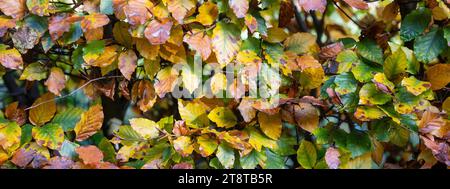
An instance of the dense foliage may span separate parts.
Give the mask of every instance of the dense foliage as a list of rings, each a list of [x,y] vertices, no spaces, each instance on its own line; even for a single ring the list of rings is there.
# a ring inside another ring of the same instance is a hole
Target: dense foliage
[[[307,169],[342,168],[445,168],[450,166],[450,102],[448,85],[450,81],[450,0],[386,0],[382,1],[340,0],[0,0],[0,109],[0,168],[245,168],[303,168]],[[252,84],[265,89],[267,93],[253,91]],[[227,69],[231,66],[250,69]],[[177,65],[185,65],[176,71]]]

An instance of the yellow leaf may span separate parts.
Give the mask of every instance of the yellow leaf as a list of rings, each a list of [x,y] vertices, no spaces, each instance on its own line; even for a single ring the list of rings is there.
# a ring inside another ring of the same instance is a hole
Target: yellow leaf
[[[258,121],[262,131],[269,137],[272,139],[277,140],[278,140],[281,134],[282,129],[282,125],[280,113],[279,113],[272,115],[267,114],[263,112],[259,112],[258,115]]]
[[[33,107],[29,112],[29,119],[32,124],[38,126],[40,126],[48,122],[52,119],[56,112],[56,104],[54,100],[55,96],[51,93],[46,93],[40,97],[33,103],[32,107]]]
[[[176,151],[181,155],[184,157],[186,157],[192,153],[194,149],[192,142],[190,137],[186,136],[181,136],[179,137],[173,141],[173,146]]]
[[[222,91],[227,89],[227,79],[225,74],[221,73],[217,73],[211,78],[211,82],[210,84],[211,90],[213,94],[217,94]]]
[[[297,54],[313,54],[319,52],[320,49],[316,42],[316,36],[313,35],[309,33],[295,33],[287,38],[284,42],[284,47],[285,45],[286,50],[291,51]]]
[[[204,106],[200,104],[192,102],[188,102],[187,105],[184,105],[182,100],[180,99],[179,98],[178,105],[179,113],[182,119],[186,121],[186,125],[193,128],[199,128],[204,127],[209,125],[209,120]]]
[[[315,107],[308,103],[298,103],[300,104],[294,106],[295,118],[296,121],[299,126],[303,129],[309,132],[313,133],[315,130],[319,125],[319,113]]]
[[[384,112],[381,110],[375,107],[365,106],[361,106],[357,108],[354,114],[355,118],[356,118],[362,121],[370,121],[375,119],[379,119],[386,116]]]
[[[213,24],[214,22],[217,18],[219,13],[218,10],[217,5],[213,3],[210,1],[208,1],[200,6],[199,9],[199,13],[196,17],[196,21],[197,21],[206,26]]]
[[[223,22],[218,22],[216,26],[213,31],[212,40],[212,46],[215,53],[218,61],[221,65],[223,67],[232,61],[235,56],[238,52],[240,45],[239,29],[235,25]]]
[[[269,28],[267,32],[268,32],[267,37],[264,37],[266,41],[270,42],[271,43],[278,43],[283,41],[289,36],[287,32],[282,28],[274,27],[270,28]]]
[[[408,78],[404,78],[401,83],[401,85],[406,87],[407,91],[417,96],[421,94],[427,90],[431,87],[431,84],[428,82],[424,82],[417,79],[413,76],[412,76]]]
[[[426,72],[427,77],[431,85],[431,89],[434,90],[438,90],[445,87],[449,82],[450,84],[450,64],[438,64],[431,66]]]
[[[21,130],[20,126],[13,122],[9,123],[0,123],[0,151],[2,148],[7,152],[12,152],[16,150],[19,147],[21,138]]]
[[[136,48],[140,55],[147,59],[151,60],[155,60],[158,56],[160,48],[160,45],[153,45],[146,39],[144,39],[136,38]]]
[[[237,123],[237,119],[234,114],[231,110],[225,107],[216,107],[208,114],[208,118],[212,121],[216,123],[218,127],[221,127],[230,128],[236,125]]]
[[[151,120],[150,120],[143,118],[135,118],[129,120],[132,128],[143,137],[147,139],[154,139],[158,137],[159,135],[158,124]]]
[[[82,141],[88,138],[96,133],[102,126],[104,117],[102,105],[96,105],[94,106],[93,106],[87,111],[82,114],[80,120],[76,125],[74,129],[76,136],[76,140],[78,141]]]

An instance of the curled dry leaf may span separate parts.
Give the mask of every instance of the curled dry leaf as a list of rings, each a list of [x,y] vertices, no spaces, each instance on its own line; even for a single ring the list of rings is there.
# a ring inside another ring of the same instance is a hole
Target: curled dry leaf
[[[80,120],[76,125],[74,129],[76,136],[76,140],[78,141],[82,141],[88,138],[96,133],[102,126],[104,117],[102,105],[96,105],[94,106],[93,106],[87,111],[82,114]]]

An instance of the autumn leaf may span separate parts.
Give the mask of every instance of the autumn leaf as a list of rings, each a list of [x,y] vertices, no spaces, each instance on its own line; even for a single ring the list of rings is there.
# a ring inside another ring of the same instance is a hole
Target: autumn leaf
[[[287,38],[284,42],[284,43],[286,50],[291,51],[297,54],[304,54],[316,52],[320,49],[316,43],[316,36],[313,35],[309,33],[295,33]]]
[[[316,149],[313,143],[309,142],[310,141],[303,140],[300,145],[297,152],[297,160],[302,167],[306,169],[313,169],[317,161],[317,154]]]
[[[296,0],[295,2],[294,0],[294,5],[298,7],[299,10],[303,9],[305,12],[314,11],[324,12],[325,8],[326,8],[327,2],[326,0],[313,0],[315,1],[309,0]]]
[[[127,50],[127,51],[120,53],[120,54],[118,58],[118,65],[119,69],[124,77],[128,80],[130,80],[132,75],[134,72],[137,66],[137,57],[134,51],[130,50]]]
[[[132,128],[143,137],[147,139],[154,139],[158,137],[159,136],[159,132],[158,125],[153,121],[143,118],[133,118],[135,119],[130,119],[130,123]]]
[[[14,20],[13,19],[9,19],[5,17],[0,17],[0,37],[2,37],[6,34],[7,30],[16,26],[16,24]]]
[[[365,1],[361,0],[344,0],[346,3],[355,8],[360,9],[367,9],[369,8],[367,3]]]
[[[55,96],[51,93],[46,93],[40,97],[33,103],[32,107],[33,107],[29,112],[29,119],[31,123],[37,126],[40,126],[48,122],[52,119],[56,112],[56,104],[54,100]]]
[[[97,146],[90,145],[88,146],[82,146],[75,149],[76,153],[80,156],[79,157],[83,162],[83,163],[88,165],[97,164],[103,161],[104,156],[101,150],[96,147]]]
[[[273,115],[269,115],[263,112],[259,112],[261,113],[258,113],[258,121],[260,125],[261,129],[266,135],[272,139],[277,140],[278,140],[281,134],[282,129],[282,125],[280,113]]]
[[[150,8],[154,6],[152,2],[148,0],[129,0],[127,1],[120,0],[116,1],[113,1],[115,8],[115,10],[119,10],[115,13],[119,18],[123,19],[121,15],[123,15],[127,18],[128,22],[132,25],[135,25],[144,24],[151,16]]]
[[[103,109],[101,105],[97,105],[90,107],[89,110],[83,113],[80,120],[76,125],[74,129],[76,136],[76,140],[78,141],[82,141],[88,138],[94,134],[102,127],[104,115],[103,113]]]
[[[0,0],[0,9],[5,15],[10,16],[15,19],[19,20],[23,18],[24,17],[27,10],[26,5],[26,1],[28,0]]]
[[[295,120],[300,127],[305,130],[309,132],[313,133],[317,127],[318,129],[319,121],[319,113],[318,113],[316,108],[310,104],[308,103],[299,103],[298,105],[294,105],[294,112]]]
[[[178,74],[175,70],[170,67],[168,67],[159,71],[156,77],[158,79],[154,86],[155,88],[155,90],[159,97],[162,98],[164,97],[166,93],[171,92],[177,83],[178,75]]]
[[[156,20],[152,20],[147,26],[144,32],[145,36],[152,45],[156,45],[163,44],[168,40],[170,36],[170,32],[173,24],[169,19],[165,19],[160,22]]]
[[[218,127],[221,127],[230,128],[237,124],[237,119],[234,114],[231,110],[224,107],[216,107],[208,114],[208,118],[212,121],[216,123]]]
[[[23,67],[23,62],[22,57],[18,50],[14,48],[8,49],[4,49],[0,48],[0,62],[5,68],[14,69],[22,69]]]
[[[216,4],[215,4],[210,1],[208,1],[200,6],[198,10],[199,12],[199,13],[196,17],[196,21],[197,21],[206,26],[211,25],[214,23],[218,16],[219,12]]]
[[[325,160],[327,164],[330,169],[337,169],[339,167],[340,163],[340,158],[339,160],[340,155],[339,151],[335,148],[332,147],[328,148],[325,154]]]
[[[69,20],[69,15],[65,14],[59,14],[52,16],[49,20],[49,24],[48,29],[52,40],[56,40],[62,36],[63,36],[64,33],[69,31],[70,29],[71,23]]]
[[[27,0],[26,3],[27,6],[29,11],[34,14],[41,16],[48,16],[49,14],[49,0]]]
[[[194,149],[193,144],[190,137],[186,136],[181,136],[179,137],[173,141],[173,145],[175,150],[182,156],[185,157],[191,154],[192,153]]]
[[[188,12],[195,7],[195,2],[191,0],[168,0],[164,1],[166,2],[168,10],[172,13],[172,17],[176,19],[180,25],[184,23],[183,19],[187,16]]]
[[[450,64],[437,64],[432,66],[426,71],[426,75],[428,79],[428,80],[431,84],[431,89],[434,90],[438,90],[445,87],[449,82],[450,84]]]
[[[229,4],[237,18],[241,18],[245,17],[246,14],[249,8],[249,1],[247,0],[229,0]]]
[[[183,41],[187,43],[190,47],[199,53],[204,61],[208,59],[211,54],[211,41],[209,37],[209,36],[204,33],[203,32],[194,30],[194,31],[191,32],[186,34],[183,39]]]
[[[223,66],[227,64],[232,61],[235,56],[238,52],[239,46],[239,36],[237,35],[239,32],[238,28],[235,25],[222,22],[218,22],[216,26],[213,31],[212,40],[211,39],[213,50],[217,57],[219,63]]]
[[[50,74],[48,78],[45,83],[49,91],[58,96],[60,96],[61,90],[65,88],[66,79],[64,73],[61,69],[57,67],[53,67],[50,71]]]
[[[40,127],[33,127],[32,134],[33,137],[38,145],[47,147],[54,150],[58,150],[61,146],[64,140],[64,132],[60,125],[51,123]]]
[[[100,27],[102,27],[108,24],[110,20],[109,19],[106,15],[94,13],[83,17],[83,18],[81,21],[81,26],[84,32],[86,32],[89,30],[96,29]]]

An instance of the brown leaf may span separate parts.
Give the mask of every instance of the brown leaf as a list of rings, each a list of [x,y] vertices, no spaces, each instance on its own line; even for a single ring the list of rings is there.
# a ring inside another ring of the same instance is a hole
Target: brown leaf
[[[48,122],[52,119],[56,112],[56,104],[54,100],[55,96],[51,93],[46,93],[40,97],[33,103],[32,107],[33,107],[29,112],[29,118],[30,122],[34,125],[39,126],[43,125]]]
[[[425,146],[430,149],[437,160],[441,162],[447,164],[445,165],[450,166],[450,150],[449,146],[446,142],[442,142],[440,143],[436,141],[423,136],[420,136],[420,137],[423,141]]]
[[[249,8],[249,0],[229,0],[229,4],[237,18],[241,18],[245,17],[246,14]]]
[[[187,43],[193,49],[199,53],[204,61],[208,59],[211,53],[211,41],[208,35],[207,36],[204,32],[196,31],[194,32],[190,32],[185,35],[183,39],[183,41]]]
[[[434,110],[430,108],[423,113],[423,114],[421,119],[419,123],[419,131],[424,134],[431,134],[437,137],[441,138],[445,138],[450,136],[450,130],[447,125],[446,127],[446,122],[440,114],[438,110]]]
[[[103,33],[104,35],[103,27],[101,27],[94,29],[90,29],[85,32],[84,31],[84,35],[85,37],[87,42],[93,41],[95,40],[99,40],[103,39]]]
[[[88,138],[96,133],[102,126],[104,117],[102,105],[96,105],[94,106],[93,106],[87,111],[82,114],[80,120],[76,125],[74,129],[76,136],[76,140],[78,141],[82,141]]]
[[[15,19],[18,20],[22,19],[24,17],[27,10],[26,5],[26,0],[0,0],[0,9],[5,15],[10,16]]]
[[[397,16],[399,12],[399,7],[397,3],[398,2],[391,2],[391,3],[385,6],[381,15],[384,22],[389,23],[393,21],[394,21]]]
[[[169,39],[170,35],[170,31],[172,27],[173,23],[169,19],[165,19],[160,22],[156,20],[152,20],[147,26],[144,32],[145,36],[152,45],[156,45],[163,44]]]
[[[75,150],[79,156],[79,157],[83,162],[85,164],[90,165],[94,165],[99,163],[102,161],[103,161],[104,156],[101,150],[99,149],[95,146],[91,145],[87,146],[82,146],[75,149]]]
[[[64,33],[69,31],[70,29],[71,23],[78,21],[82,19],[82,17],[75,16],[71,16],[65,13],[61,14],[59,14],[52,16],[49,20],[49,27],[48,25],[49,32],[51,37],[54,41],[61,37]]]
[[[32,27],[25,26],[21,27],[15,32],[11,35],[12,41],[13,39],[14,46],[17,49],[23,54],[24,54],[30,49],[31,49],[39,42],[40,34],[38,34],[36,30],[31,28]]]
[[[310,104],[308,103],[298,103],[300,104],[294,106],[294,116],[297,123],[300,127],[307,131],[312,133],[319,125],[319,114],[316,108]]]
[[[344,48],[344,46],[342,42],[338,42],[326,46],[322,48],[320,53],[319,56],[321,59],[331,59],[336,57]]]
[[[328,148],[325,154],[325,160],[327,164],[330,169],[337,169],[339,167],[340,163],[340,158],[339,160],[340,155],[339,151],[335,148],[332,147]]]
[[[367,3],[365,1],[361,0],[344,0],[346,3],[353,7],[357,9],[364,9],[364,10],[369,8]]]
[[[53,67],[50,72],[50,74],[48,78],[45,83],[49,91],[58,96],[62,95],[61,94],[61,90],[65,88],[66,79],[64,73],[61,68],[55,67]]]
[[[120,53],[118,60],[118,66],[120,71],[124,77],[128,80],[130,80],[132,75],[134,72],[137,66],[137,57],[133,50],[127,50],[127,51]]]
[[[174,124],[172,131],[174,135],[178,137],[181,136],[189,136],[191,133],[184,120],[177,120]]]
[[[291,2],[292,1],[287,0],[285,1],[281,1],[280,7],[279,20],[279,27],[283,27],[288,26],[291,22],[291,21],[294,16],[294,8]]]
[[[153,3],[151,1],[147,0],[113,0],[113,5],[115,12],[116,17],[122,20],[126,18],[131,25],[136,25],[143,24],[152,16],[150,12],[150,8],[153,7]]]
[[[130,92],[128,86],[128,81],[126,80],[122,80],[119,84],[119,90],[121,95],[125,97],[125,98],[129,100],[131,99]]]
[[[22,125],[26,123],[27,119],[26,113],[24,109],[24,108],[19,107],[19,102],[17,101],[12,103],[11,103],[7,106],[5,110],[5,114],[6,118],[17,123],[17,124]]]

